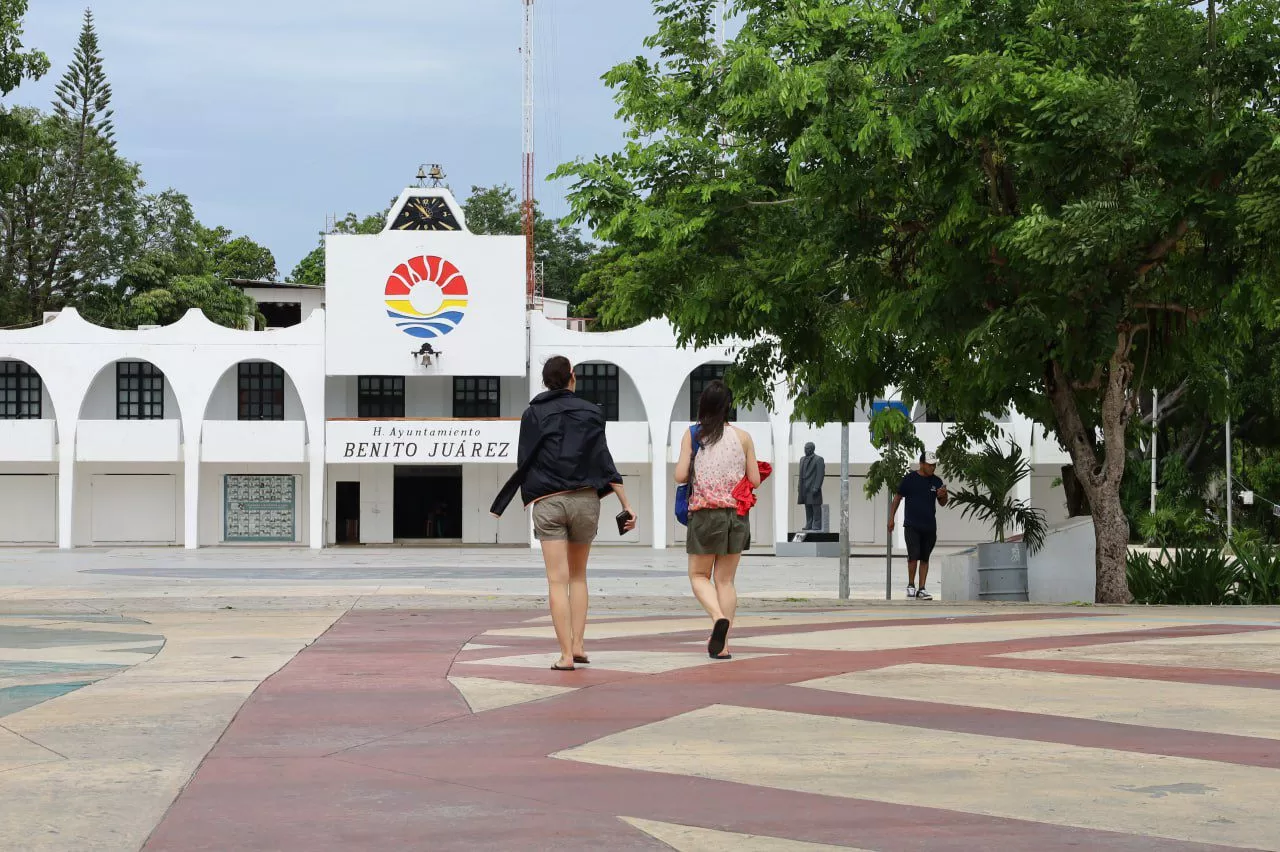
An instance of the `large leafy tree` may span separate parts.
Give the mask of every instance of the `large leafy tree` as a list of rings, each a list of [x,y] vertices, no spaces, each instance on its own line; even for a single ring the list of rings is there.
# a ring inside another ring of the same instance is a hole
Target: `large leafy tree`
[[[24,48],[21,39],[23,32],[22,21],[28,6],[28,0],[0,0],[0,97],[6,96],[25,79],[39,79],[49,70],[49,59],[41,52]],[[0,196],[6,193],[16,178],[19,162],[12,157],[15,146],[21,148],[28,140],[30,129],[22,115],[10,112],[0,100]]]
[[[226,227],[207,228],[198,222],[188,198],[173,189],[140,199],[138,226],[139,241],[118,277],[92,288],[79,303],[80,311],[91,321],[107,326],[124,328],[176,322],[190,308],[200,308],[213,322],[230,327],[244,327],[246,318],[254,314],[253,300],[226,279],[241,278],[256,280],[274,275],[276,265],[269,251],[245,237],[234,237]]]
[[[1230,361],[1244,333],[1235,317],[1272,314],[1277,260],[1271,237],[1280,221],[1280,124],[1280,1],[1190,3],[1174,0],[738,0],[741,32],[721,49],[713,37],[714,0],[660,0],[660,31],[648,41],[659,59],[638,58],[608,73],[631,137],[624,151],[572,166],[575,210],[615,247],[591,278],[615,322],[667,314],[686,342],[709,344],[732,335],[754,340],[736,371],[740,392],[762,397],[774,375],[786,375],[800,394],[797,414],[819,420],[840,418],[890,385],[972,423],[1011,404],[1041,422],[1066,448],[1095,520],[1099,601],[1126,601],[1124,562],[1130,531],[1119,496],[1137,395],[1194,345],[1197,358]],[[1223,331],[1211,339],[1187,331],[1212,318]]]
[[[45,116],[29,110],[20,111],[26,131],[19,145],[5,157],[16,164],[16,178],[0,199],[0,300],[9,324],[38,321],[44,311],[76,303],[87,289],[117,274],[134,241],[138,194],[141,184],[138,167],[119,156],[114,141],[110,86],[107,82],[91,13],[86,13],[74,59],[58,85],[53,115]]]

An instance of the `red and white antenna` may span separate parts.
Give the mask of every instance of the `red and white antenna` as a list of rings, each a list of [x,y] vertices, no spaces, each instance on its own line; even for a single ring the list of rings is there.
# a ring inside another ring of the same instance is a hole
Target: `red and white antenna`
[[[537,284],[534,225],[535,201],[535,168],[534,163],[535,141],[534,74],[534,0],[523,0],[524,16],[523,45],[522,49],[524,85],[523,102],[523,170],[522,213],[523,231],[526,243],[526,279],[527,301],[532,306],[537,295]]]

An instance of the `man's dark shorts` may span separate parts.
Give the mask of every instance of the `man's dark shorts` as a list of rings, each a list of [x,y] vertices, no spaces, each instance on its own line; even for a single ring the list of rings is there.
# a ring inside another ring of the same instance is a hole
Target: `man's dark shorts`
[[[908,555],[908,560],[928,563],[932,552],[936,544],[937,536],[936,530],[926,530],[906,525],[904,532]]]

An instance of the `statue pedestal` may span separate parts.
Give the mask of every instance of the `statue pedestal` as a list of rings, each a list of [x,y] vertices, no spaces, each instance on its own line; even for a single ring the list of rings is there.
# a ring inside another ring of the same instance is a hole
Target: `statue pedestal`
[[[775,556],[782,557],[839,558],[840,554],[839,534],[824,532],[789,533],[787,542],[777,542],[775,546]]]

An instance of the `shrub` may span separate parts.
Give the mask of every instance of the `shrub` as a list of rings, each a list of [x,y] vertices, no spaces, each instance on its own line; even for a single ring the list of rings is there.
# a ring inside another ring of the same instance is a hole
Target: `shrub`
[[[1240,603],[1254,605],[1280,605],[1280,552],[1273,548],[1255,544],[1240,547],[1237,553],[1237,559],[1239,578],[1237,593]]]
[[[1183,549],[1171,553],[1165,549],[1157,559],[1145,554],[1131,553],[1127,560],[1127,578],[1135,603],[1174,605],[1224,605],[1241,603],[1240,587],[1242,571],[1238,560],[1213,549]]]

